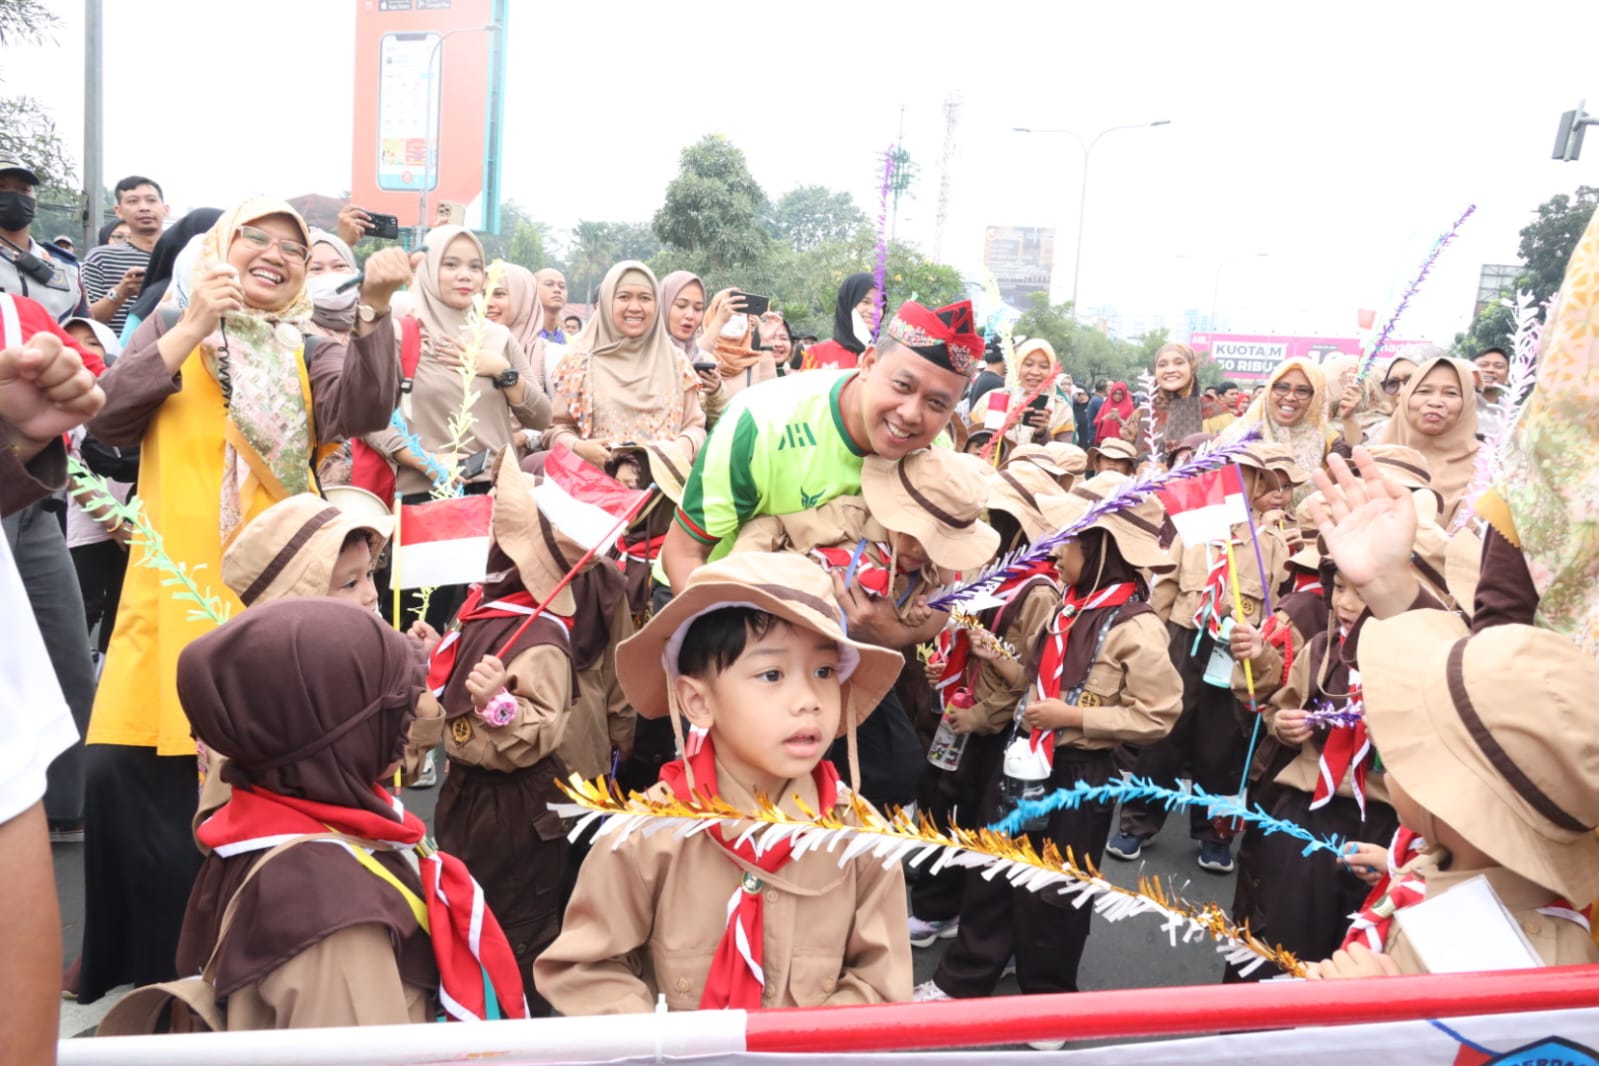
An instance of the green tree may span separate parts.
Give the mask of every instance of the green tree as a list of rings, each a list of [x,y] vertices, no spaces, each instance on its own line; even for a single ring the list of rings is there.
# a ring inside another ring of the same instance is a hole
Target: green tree
[[[1018,319],[1013,329],[1015,337],[1041,337],[1051,343],[1066,370],[1078,384],[1089,386],[1093,382],[1106,379],[1134,382],[1139,372],[1151,366],[1153,347],[1147,355],[1145,349],[1149,340],[1162,331],[1155,331],[1138,344],[1111,338],[1075,320],[1070,302],[1057,305],[1050,305],[1047,293],[1029,293],[1029,306]]]
[[[1580,186],[1572,198],[1560,193],[1538,206],[1536,219],[1521,230],[1518,252],[1525,269],[1517,281],[1517,288],[1531,290],[1540,304],[1554,296],[1560,288],[1568,262],[1599,201],[1599,187]]]
[[[1485,349],[1492,347],[1499,347],[1509,352],[1516,325],[1514,307],[1506,301],[1497,300],[1485,306],[1466,333],[1457,333],[1452,346],[1452,354],[1460,358],[1470,359]]]
[[[708,269],[726,269],[759,260],[767,254],[771,239],[759,222],[767,198],[749,171],[743,153],[723,137],[711,134],[682,152],[679,175],[668,185],[663,206],[654,214],[653,230],[664,244],[684,251],[701,253]]]
[[[607,223],[618,260],[636,260],[648,262],[661,251],[661,243],[649,223]]]
[[[918,167],[909,154],[902,146],[896,145],[890,154],[894,161],[894,167],[890,175],[889,189],[891,200],[891,232],[897,232],[897,217],[902,196],[906,196],[918,173]]]
[[[804,252],[825,243],[849,240],[867,221],[866,215],[857,207],[848,193],[833,191],[819,185],[808,185],[791,190],[778,200],[770,213],[767,223],[768,229],[775,238],[790,245],[796,252]]]
[[[552,259],[546,250],[547,225],[534,219],[512,199],[501,204],[501,230],[500,234],[484,233],[478,234],[490,259],[500,259],[522,266],[531,271],[536,271],[552,264]]]
[[[619,257],[614,235],[607,223],[580,220],[575,231],[568,270],[569,293],[584,294],[583,303],[593,304],[605,274]]]

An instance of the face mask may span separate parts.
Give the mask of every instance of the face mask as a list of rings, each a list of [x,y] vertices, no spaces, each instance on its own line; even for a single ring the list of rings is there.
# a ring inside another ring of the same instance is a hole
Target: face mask
[[[36,209],[36,198],[30,195],[15,191],[0,191],[0,229],[12,232],[17,232],[27,229],[35,217]]]
[[[872,331],[859,311],[855,310],[851,312],[852,331],[857,341],[863,345],[870,346],[873,342]]]
[[[721,328],[720,337],[731,340],[742,340],[749,331],[749,322],[747,317],[743,315],[735,315]]]
[[[313,319],[325,328],[344,330],[353,329],[360,293],[358,288],[353,287],[341,293],[336,290],[356,276],[352,273],[325,273],[308,278],[307,289],[314,306]]]

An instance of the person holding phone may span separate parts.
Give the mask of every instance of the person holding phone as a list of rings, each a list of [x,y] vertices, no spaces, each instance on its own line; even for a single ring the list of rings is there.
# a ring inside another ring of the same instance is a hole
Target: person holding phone
[[[760,347],[760,320],[750,306],[762,301],[769,307],[769,299],[727,288],[712,299],[706,321],[706,327],[699,339],[695,369],[705,387],[703,397],[709,425],[713,426],[727,400],[752,385],[778,377],[773,352]]]
[[[1055,351],[1048,341],[1041,338],[1033,338],[1019,343],[1015,353],[1018,362],[1017,383],[1010,391],[1010,404],[1026,404],[1026,409],[1019,419],[1006,431],[1005,438],[1010,444],[1044,443],[1057,439],[1071,440],[1075,428],[1071,404],[1058,392],[1049,378],[1059,365]]]

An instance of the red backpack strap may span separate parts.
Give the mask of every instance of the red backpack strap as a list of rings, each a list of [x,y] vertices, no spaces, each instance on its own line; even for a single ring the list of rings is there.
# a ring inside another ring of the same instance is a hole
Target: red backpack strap
[[[403,377],[407,383],[414,378],[421,354],[422,342],[420,321],[415,316],[399,316],[398,321],[401,335],[400,356]]]

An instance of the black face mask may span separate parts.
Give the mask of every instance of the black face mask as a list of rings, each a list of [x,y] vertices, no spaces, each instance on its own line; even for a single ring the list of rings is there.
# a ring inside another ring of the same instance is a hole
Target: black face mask
[[[0,230],[11,232],[19,232],[27,229],[34,219],[36,211],[36,200],[34,196],[15,191],[0,191]]]

